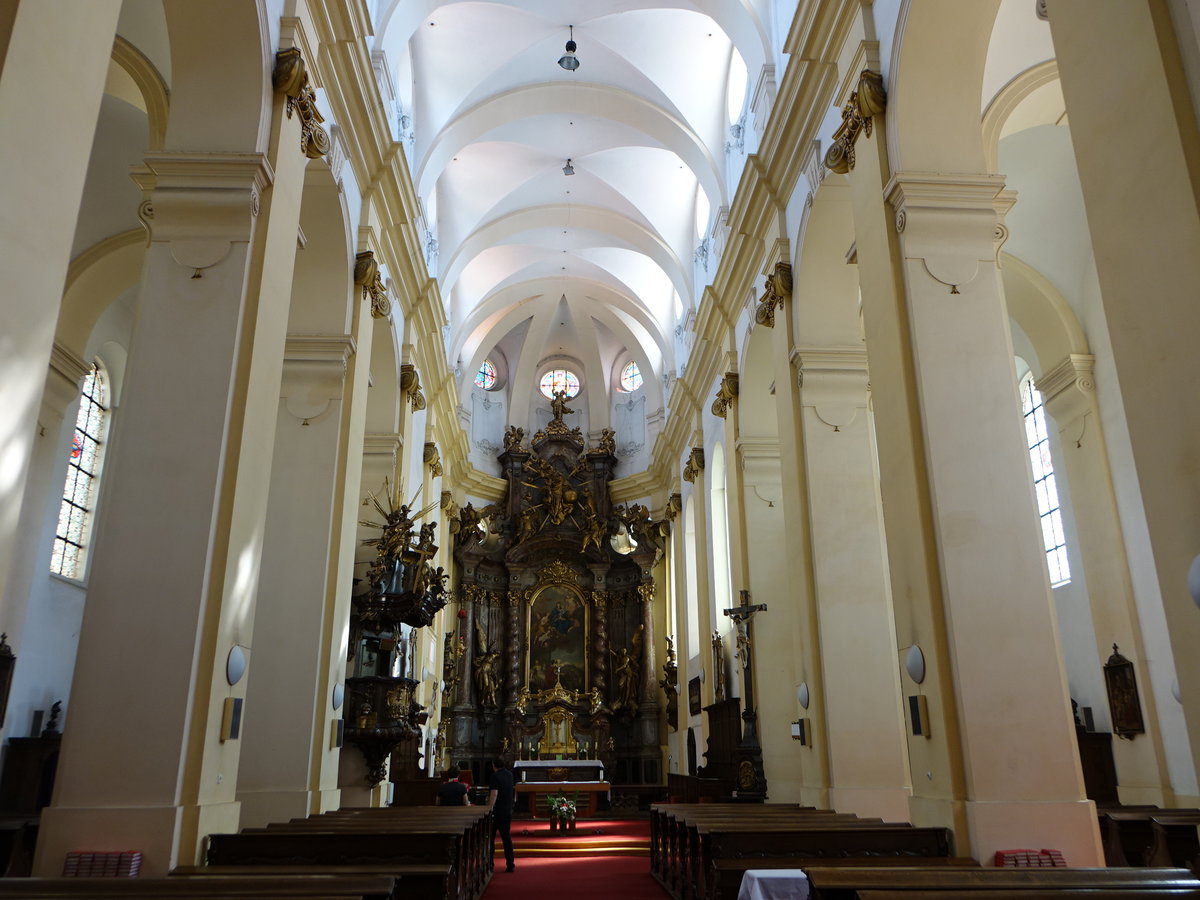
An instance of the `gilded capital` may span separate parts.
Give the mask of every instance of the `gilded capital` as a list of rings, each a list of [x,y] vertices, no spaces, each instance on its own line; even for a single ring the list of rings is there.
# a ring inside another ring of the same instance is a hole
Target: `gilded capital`
[[[306,157],[313,159],[322,157],[329,151],[331,145],[329,135],[319,124],[324,121],[316,106],[316,96],[300,49],[294,47],[277,52],[272,80],[274,89],[286,96],[286,117],[291,118],[294,113],[298,113],[301,124],[301,148]]]
[[[843,121],[833,136],[833,142],[824,158],[825,166],[836,173],[845,174],[853,170],[855,163],[855,153],[854,146],[860,133],[871,137],[874,117],[885,112],[887,98],[881,74],[865,69],[861,72],[857,90],[851,93],[850,98],[842,110]]]
[[[693,447],[683,472],[683,479],[693,484],[698,476],[701,474],[705,467],[705,460],[703,447]]]
[[[391,313],[392,302],[383,283],[378,264],[374,257],[373,251],[367,250],[357,254],[354,269],[354,283],[362,289],[363,298],[370,301],[372,318],[389,318]]]
[[[734,372],[728,372],[723,377],[711,408],[713,415],[722,418],[726,418],[729,409],[738,395],[739,387],[738,374]]]
[[[672,493],[668,500],[664,512],[665,519],[669,522],[673,522],[682,509],[682,498],[680,493]]]
[[[426,442],[424,446],[423,457],[423,462],[428,466],[433,477],[439,477],[443,474],[443,470],[439,451],[435,442]]]
[[[418,411],[426,408],[426,401],[421,389],[419,376],[414,365],[410,363],[405,363],[401,365],[400,384],[400,389],[402,393],[408,396],[413,411]]]
[[[756,323],[773,328],[775,323],[775,309],[791,298],[793,284],[791,264],[781,262],[776,264],[773,271],[764,284],[764,293],[755,312]]]

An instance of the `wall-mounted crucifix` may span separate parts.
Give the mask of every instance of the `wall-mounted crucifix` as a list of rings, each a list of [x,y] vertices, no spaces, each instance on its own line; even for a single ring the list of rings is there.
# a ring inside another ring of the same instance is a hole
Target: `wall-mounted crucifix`
[[[749,590],[740,590],[740,605],[722,611],[735,622],[737,633],[737,657],[742,670],[744,690],[743,727],[742,739],[735,754],[737,766],[737,794],[739,798],[762,801],[766,798],[766,782],[762,759],[762,753],[757,733],[753,688],[753,672],[751,664],[751,620],[755,613],[768,610],[766,604],[751,604]]]

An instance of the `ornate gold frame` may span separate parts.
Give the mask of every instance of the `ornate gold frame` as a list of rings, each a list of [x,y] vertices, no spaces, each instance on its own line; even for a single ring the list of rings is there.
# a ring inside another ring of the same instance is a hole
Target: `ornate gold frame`
[[[592,611],[579,584],[577,574],[559,559],[547,565],[539,574],[537,587],[525,592],[524,682],[527,689],[532,690],[531,671],[532,641],[532,608],[543,593],[552,588],[566,590],[576,598],[583,611],[583,683],[580,693],[585,693],[589,690],[591,673],[590,668],[591,626]]]

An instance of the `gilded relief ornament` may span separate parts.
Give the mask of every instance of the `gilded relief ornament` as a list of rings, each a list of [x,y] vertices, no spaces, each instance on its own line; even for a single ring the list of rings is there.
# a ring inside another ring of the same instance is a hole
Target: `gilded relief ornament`
[[[664,512],[665,520],[672,523],[682,510],[682,498],[680,493],[672,493],[668,499]]]
[[[860,133],[871,137],[874,117],[881,114],[886,108],[886,96],[881,75],[865,68],[861,73],[857,90],[853,92],[842,110],[843,121],[833,136],[833,142],[825,156],[824,161],[827,168],[840,174],[845,174],[853,170],[855,163],[855,153],[854,146]]]
[[[703,471],[705,467],[705,460],[703,447],[693,447],[683,472],[683,479],[693,484],[696,479]]]
[[[524,438],[524,429],[516,426],[509,426],[503,436],[503,448],[505,452],[522,451],[521,445]]]
[[[328,134],[319,124],[324,121],[316,106],[316,95],[299,48],[294,47],[277,53],[272,79],[274,89],[286,96],[286,113],[288,118],[298,112],[301,124],[301,148],[306,157],[313,159],[322,157],[330,150],[331,142]]]
[[[424,446],[423,457],[423,462],[428,466],[433,477],[439,477],[443,474],[443,470],[439,451],[435,442],[426,442]]]

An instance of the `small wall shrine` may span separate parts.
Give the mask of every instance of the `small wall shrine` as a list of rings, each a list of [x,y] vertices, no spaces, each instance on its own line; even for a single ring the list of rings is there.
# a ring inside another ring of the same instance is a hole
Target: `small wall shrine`
[[[441,745],[450,759],[480,761],[499,755],[509,762],[537,759],[590,759],[602,761],[611,779],[620,783],[661,782],[658,685],[654,655],[653,567],[661,548],[666,523],[651,523],[645,506],[613,507],[607,490],[616,462],[613,431],[606,429],[593,447],[565,419],[574,413],[561,391],[552,402],[553,419],[525,445],[523,429],[510,426],[499,458],[508,488],[506,501],[478,510],[465,506],[454,524],[461,610],[456,628],[445,635],[445,695]]]

